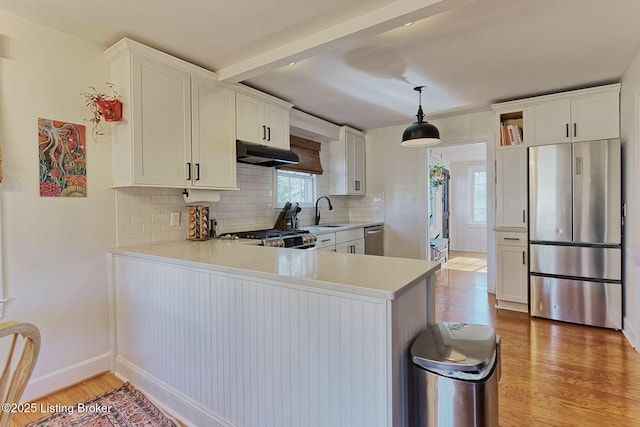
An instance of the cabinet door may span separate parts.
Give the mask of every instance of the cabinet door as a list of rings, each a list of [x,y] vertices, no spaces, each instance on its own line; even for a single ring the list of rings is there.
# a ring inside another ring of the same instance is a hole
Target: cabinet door
[[[496,155],[496,226],[511,227],[526,227],[527,222],[527,152],[525,147],[517,148],[505,148],[497,150]]]
[[[509,246],[497,245],[497,260],[498,272],[496,292],[496,298],[499,300],[521,303],[528,303],[527,274],[527,253],[526,246]]]
[[[354,240],[355,252],[353,253],[360,254],[365,254],[365,243],[364,239],[359,239],[355,241]]]
[[[358,239],[338,244],[336,244],[336,252],[348,253],[357,254],[365,254],[365,246],[364,239]]]
[[[169,66],[144,57],[133,56],[133,89],[132,93],[134,153],[134,184],[142,184],[172,186],[186,186],[188,176],[187,165],[191,160],[190,76]]]
[[[566,142],[570,142],[571,132],[570,126],[571,120],[571,103],[569,99],[563,99],[533,106],[530,110],[529,115],[532,122],[530,129],[532,133],[530,140],[527,134],[527,142],[531,145],[539,145]]]
[[[235,121],[235,92],[221,85],[215,81],[193,77],[192,82],[192,156],[193,168],[192,181],[194,186],[212,188],[236,188]]]
[[[346,133],[346,175],[347,193],[352,195],[365,194],[365,151],[364,138],[350,133]]]
[[[356,136],[354,143],[355,145],[355,157],[354,161],[355,173],[355,193],[364,195],[366,192],[366,174],[365,151],[365,139],[360,136]]]
[[[574,142],[615,138],[619,138],[619,94],[616,92],[597,94],[577,98],[571,101],[572,126],[571,133]]]
[[[288,150],[290,146],[289,115],[289,110],[285,109],[269,104],[265,104],[265,121],[267,128],[267,138],[266,143],[271,146]]]
[[[260,100],[242,93],[236,93],[236,100],[237,139],[262,145],[266,144],[267,133],[266,124],[263,123],[264,113],[264,103]]]

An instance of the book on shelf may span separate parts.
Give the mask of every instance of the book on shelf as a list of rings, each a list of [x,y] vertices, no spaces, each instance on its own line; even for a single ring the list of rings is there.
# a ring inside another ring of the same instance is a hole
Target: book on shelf
[[[503,122],[500,127],[500,146],[520,145],[523,144],[523,134],[522,127],[517,124],[510,124],[507,122]]]

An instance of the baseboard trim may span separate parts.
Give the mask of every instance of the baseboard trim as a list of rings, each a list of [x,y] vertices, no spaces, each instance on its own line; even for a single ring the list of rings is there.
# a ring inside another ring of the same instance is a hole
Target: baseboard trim
[[[624,321],[624,325],[623,334],[632,347],[637,351],[640,352],[640,344],[637,340],[637,335],[635,330],[632,325],[632,324],[629,320],[625,318]]]
[[[204,425],[214,427],[237,427],[237,425],[220,417],[183,394],[179,392],[122,358],[117,356],[116,361],[116,375],[122,379],[130,382],[140,389],[161,407],[170,414],[189,426],[197,426]]]
[[[64,368],[31,379],[26,388],[21,399],[23,401],[31,401],[56,391],[67,387],[99,374],[110,370],[110,352],[97,356]]]
[[[501,300],[497,300],[496,304],[496,308],[522,312],[529,313],[528,304],[524,303],[518,303]]]

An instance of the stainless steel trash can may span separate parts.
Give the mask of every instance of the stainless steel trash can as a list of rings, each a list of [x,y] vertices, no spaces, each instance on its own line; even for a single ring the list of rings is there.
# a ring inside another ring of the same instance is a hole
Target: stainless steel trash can
[[[500,370],[499,338],[490,326],[448,322],[432,324],[417,336],[410,350],[412,365],[412,379],[411,383],[412,405],[411,411],[413,427],[489,427],[498,426],[498,382]]]

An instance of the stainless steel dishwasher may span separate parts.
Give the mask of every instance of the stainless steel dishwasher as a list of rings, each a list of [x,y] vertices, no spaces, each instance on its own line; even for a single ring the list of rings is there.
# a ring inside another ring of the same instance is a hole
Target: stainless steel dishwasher
[[[370,255],[384,255],[383,234],[383,225],[373,225],[375,226],[364,227],[365,241],[365,254]]]

